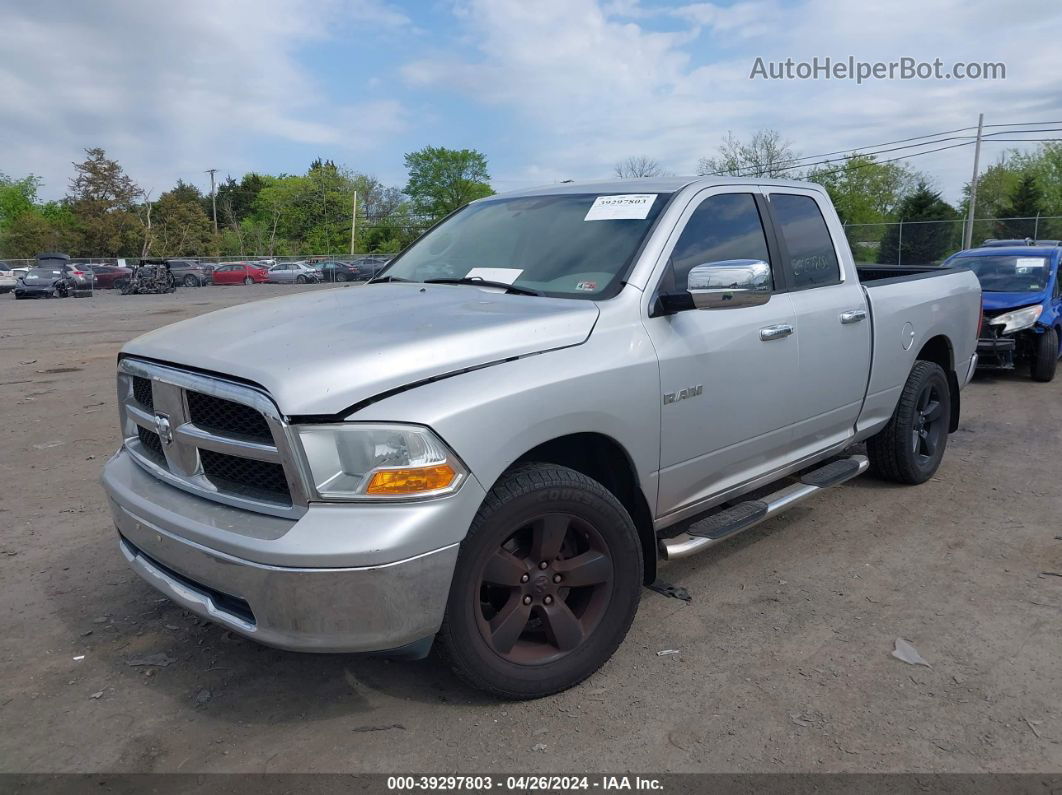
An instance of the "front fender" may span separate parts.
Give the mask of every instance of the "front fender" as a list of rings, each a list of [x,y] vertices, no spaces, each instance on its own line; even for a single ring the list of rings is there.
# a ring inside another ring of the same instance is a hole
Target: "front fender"
[[[545,442],[574,433],[599,433],[616,441],[629,455],[648,505],[656,505],[656,475],[659,467],[660,387],[656,354],[643,328],[639,325],[609,330],[597,329],[585,344],[517,359],[419,386],[367,406],[348,418],[356,421],[411,422],[429,426],[452,447],[487,491],[506,469],[523,454]]]

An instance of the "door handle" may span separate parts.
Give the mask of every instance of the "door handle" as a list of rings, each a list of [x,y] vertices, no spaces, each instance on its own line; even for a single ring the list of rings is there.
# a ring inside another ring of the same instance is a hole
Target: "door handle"
[[[784,324],[779,324],[761,328],[759,333],[761,341],[769,341],[786,337],[794,333],[794,329],[792,325]]]
[[[859,322],[865,319],[867,315],[866,311],[863,309],[855,309],[842,312],[840,316],[840,322],[843,324],[851,324]]]

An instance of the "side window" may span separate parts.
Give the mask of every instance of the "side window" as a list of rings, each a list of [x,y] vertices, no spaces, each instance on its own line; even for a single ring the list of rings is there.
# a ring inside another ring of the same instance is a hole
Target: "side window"
[[[815,200],[808,196],[789,194],[770,194],[772,211],[789,256],[793,279],[792,290],[840,283],[840,270],[833,242],[821,212]]]
[[[676,291],[686,291],[689,271],[695,266],[713,262],[737,259],[754,259],[770,262],[765,232],[753,194],[745,193],[711,195],[698,206],[688,220],[670,257]]]

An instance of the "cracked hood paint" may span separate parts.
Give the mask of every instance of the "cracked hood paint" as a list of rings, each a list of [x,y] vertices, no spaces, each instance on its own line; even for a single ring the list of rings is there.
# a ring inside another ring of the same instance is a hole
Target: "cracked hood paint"
[[[485,366],[516,357],[582,344],[590,335],[599,313],[592,301],[513,295],[467,286],[408,284],[383,284],[325,289],[236,306],[166,326],[130,341],[122,353],[200,369],[251,381],[267,390],[285,415],[336,414],[357,403],[384,392],[465,369]]]

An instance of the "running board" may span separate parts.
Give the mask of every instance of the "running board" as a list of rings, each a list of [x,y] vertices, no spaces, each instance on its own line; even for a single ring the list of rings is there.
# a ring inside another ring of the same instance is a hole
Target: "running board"
[[[861,455],[856,455],[837,460],[804,474],[798,482],[756,500],[747,500],[692,524],[684,533],[660,541],[661,557],[665,560],[674,560],[691,556],[749,528],[826,489],[851,479],[866,471],[869,465],[868,457]]]

